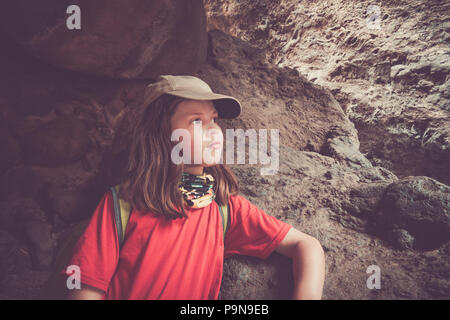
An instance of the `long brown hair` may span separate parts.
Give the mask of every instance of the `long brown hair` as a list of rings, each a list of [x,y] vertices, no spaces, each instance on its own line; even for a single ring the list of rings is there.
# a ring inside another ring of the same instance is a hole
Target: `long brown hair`
[[[184,207],[185,203],[181,192],[178,188],[184,169],[184,164],[177,165],[172,162],[170,157],[172,149],[176,142],[171,141],[171,125],[170,120],[178,105],[186,99],[170,95],[164,94],[144,108],[145,108],[132,132],[126,176],[119,190],[119,196],[130,204],[134,208],[140,211],[150,211],[171,219],[187,217]],[[225,205],[228,201],[228,197],[239,192],[237,179],[231,170],[224,164],[217,164],[210,167],[205,167],[204,171],[212,175],[216,182],[215,188],[216,200],[220,205]]]

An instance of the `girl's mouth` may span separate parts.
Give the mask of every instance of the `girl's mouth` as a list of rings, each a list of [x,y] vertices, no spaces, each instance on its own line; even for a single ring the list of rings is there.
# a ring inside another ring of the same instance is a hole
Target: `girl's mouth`
[[[220,148],[220,144],[221,146],[220,142],[214,142],[210,144],[210,146],[209,144],[207,148],[211,148],[216,149]]]

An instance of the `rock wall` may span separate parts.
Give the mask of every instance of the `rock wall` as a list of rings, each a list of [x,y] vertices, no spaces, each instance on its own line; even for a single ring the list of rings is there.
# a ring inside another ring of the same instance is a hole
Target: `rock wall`
[[[273,34],[268,27],[280,30],[289,25],[297,25],[297,34],[306,35],[333,19],[341,19],[343,15],[333,3],[326,2],[308,13],[319,20],[304,19],[302,25],[293,23],[294,7],[303,12],[308,4],[294,6],[294,2],[242,2],[236,7],[223,1],[205,2],[208,24],[184,46],[198,49],[169,67],[150,43],[160,41],[159,36],[141,39],[133,44],[141,50],[150,49],[146,60],[133,61],[143,72],[122,72],[129,64],[102,63],[119,51],[108,52],[83,46],[78,53],[88,50],[101,65],[86,69],[85,59],[74,69],[73,63],[39,51],[40,46],[48,40],[37,37],[36,48],[30,47],[30,39],[35,37],[33,28],[15,32],[13,19],[4,24],[0,36],[4,49],[0,53],[0,142],[4,152],[0,162],[0,299],[38,299],[49,277],[56,250],[67,232],[79,221],[90,216],[106,188],[120,180],[126,154],[130,130],[136,115],[132,111],[142,103],[143,91],[156,73],[193,74],[207,81],[215,91],[236,96],[243,104],[243,114],[237,119],[220,121],[222,128],[263,129],[278,129],[280,134],[279,167],[275,175],[261,176],[262,165],[231,165],[239,179],[242,194],[266,212],[319,239],[326,253],[326,277],[323,299],[449,299],[449,275],[450,193],[442,171],[437,179],[420,174],[410,162],[404,168],[418,174],[403,177],[360,150],[370,146],[370,139],[364,139],[370,128],[356,121],[357,108],[350,107],[350,94],[365,83],[351,84],[345,75],[361,69],[350,67],[329,66],[334,80],[312,79],[305,71],[310,65],[303,59],[300,66],[283,66],[272,56],[277,52],[289,62],[288,48],[284,53],[276,40],[266,47],[254,44],[267,42]],[[291,260],[274,252],[267,260],[250,257],[233,257],[225,260],[220,299],[289,299],[292,288]],[[366,270],[372,264],[381,267],[381,289],[368,289]],[[113,6],[103,12],[93,30],[106,30],[111,24],[107,17],[120,15],[120,8]],[[139,22],[150,24],[154,16],[146,10],[137,10],[144,2],[135,1],[129,8]],[[183,12],[185,5],[167,1],[158,3],[164,12]],[[389,131],[378,122],[373,122],[374,137],[384,142]],[[448,119],[441,116],[445,108],[423,114],[424,120],[434,115],[444,124]],[[111,38],[126,49],[128,31]],[[314,57],[318,51],[312,46],[303,48],[303,57]],[[82,40],[74,38],[64,44],[50,36],[49,41],[70,47]],[[42,17],[51,17],[56,7],[42,8]],[[189,60],[202,55],[206,58],[198,67]],[[339,42],[338,29],[332,29],[328,38]],[[411,121],[417,121],[417,114],[403,106]],[[36,17],[34,21],[45,21],[44,30],[55,21]],[[380,87],[387,78],[379,65]],[[411,70],[419,70],[405,59],[400,62]],[[319,10],[327,3],[337,12]],[[15,13],[23,2],[19,1],[10,9]],[[397,135],[391,134],[390,140],[404,143]],[[348,55],[365,50],[346,49]],[[393,156],[379,148],[386,160]],[[444,159],[435,151],[437,165]],[[202,15],[196,3],[191,9]],[[442,141],[429,129],[430,137]],[[398,69],[397,77],[403,79],[402,70]],[[73,60],[77,58],[77,51],[71,52]],[[348,4],[344,8],[361,7]],[[361,115],[362,123],[369,121]]]
[[[450,29],[450,4],[445,0],[431,1],[418,0],[408,1],[386,1],[375,3],[371,1],[297,1],[293,0],[231,1],[225,0],[213,1],[205,0],[208,28],[220,30],[248,41],[257,47],[266,49],[268,61],[279,66],[289,66],[314,83],[319,84],[330,90],[358,131],[361,152],[374,164],[382,166],[394,172],[401,177],[412,175],[426,175],[449,185],[450,177],[448,167],[450,161],[449,86],[450,53],[448,48]]]

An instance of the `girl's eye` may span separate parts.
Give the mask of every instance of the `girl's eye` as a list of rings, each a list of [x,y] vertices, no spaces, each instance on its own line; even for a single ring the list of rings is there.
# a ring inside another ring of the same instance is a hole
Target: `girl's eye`
[[[201,124],[202,122],[203,121],[199,118],[195,119],[191,121],[193,123],[197,121],[201,121],[197,123]],[[219,118],[218,117],[214,117],[213,119],[214,123],[218,123],[217,122]]]

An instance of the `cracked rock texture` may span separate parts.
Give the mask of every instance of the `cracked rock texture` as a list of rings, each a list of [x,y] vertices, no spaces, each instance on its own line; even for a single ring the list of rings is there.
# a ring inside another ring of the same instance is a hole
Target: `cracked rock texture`
[[[292,67],[309,80],[331,90],[348,117],[355,125],[361,145],[359,150],[374,164],[383,166],[401,177],[412,175],[425,175],[445,183],[450,184],[448,165],[450,161],[450,124],[449,120],[450,104],[450,51],[448,46],[450,39],[450,4],[443,0],[384,1],[377,6],[371,1],[326,1],[265,0],[253,1],[205,0],[208,29],[217,29],[246,40],[256,47],[266,50],[266,58],[275,65]]]

